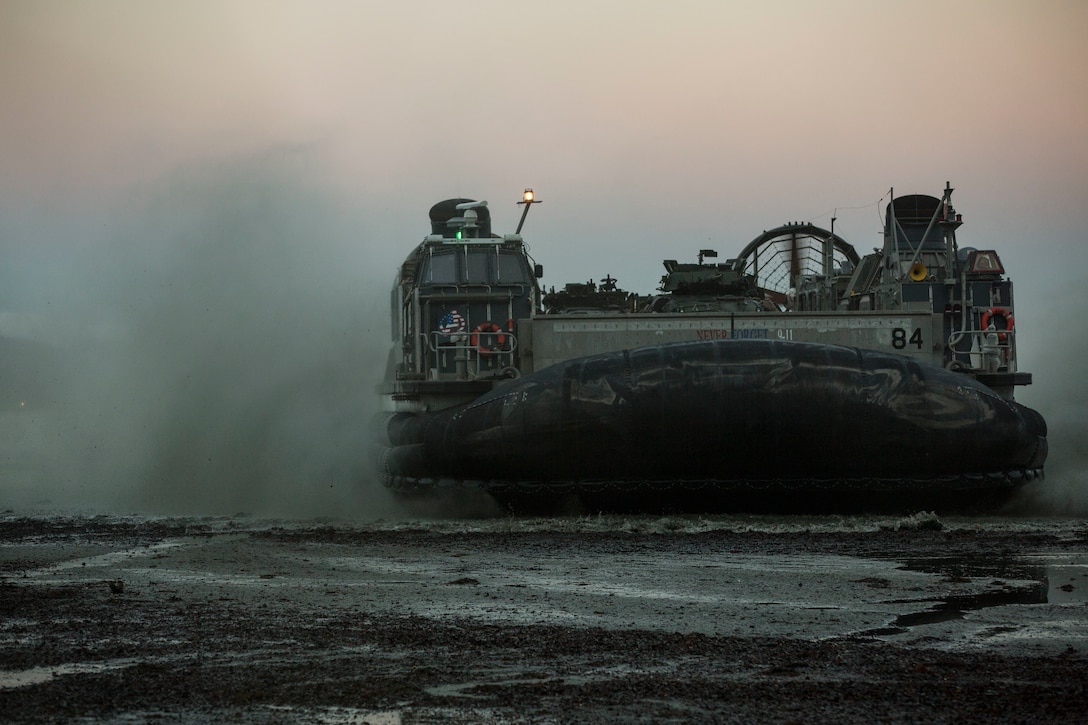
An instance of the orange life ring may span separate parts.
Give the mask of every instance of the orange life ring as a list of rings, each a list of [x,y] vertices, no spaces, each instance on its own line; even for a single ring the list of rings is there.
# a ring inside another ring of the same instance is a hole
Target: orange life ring
[[[1005,324],[1004,328],[997,329],[999,342],[1005,342],[1008,337],[1008,332],[1012,331],[1015,325],[1013,315],[1009,309],[1001,307],[993,307],[986,310],[982,315],[980,323],[981,328],[984,332],[988,329],[992,319],[997,318],[1003,319]]]
[[[504,351],[506,340],[506,335],[502,328],[493,322],[487,321],[476,326],[473,330],[470,339],[470,345],[478,350],[479,354],[483,356],[491,356]],[[481,337],[485,340],[489,337],[493,338],[493,343],[482,342]]]

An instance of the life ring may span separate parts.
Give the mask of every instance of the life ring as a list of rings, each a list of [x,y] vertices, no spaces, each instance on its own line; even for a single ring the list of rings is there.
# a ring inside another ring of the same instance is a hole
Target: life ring
[[[1003,343],[1007,341],[1008,337],[1008,333],[1014,329],[1014,319],[1011,311],[1006,308],[1000,307],[992,307],[984,312],[981,317],[980,326],[984,332],[989,328],[992,319],[997,318],[1004,320],[1005,326],[1001,329],[997,329],[999,341]]]
[[[483,356],[491,356],[504,351],[506,340],[506,335],[502,328],[493,322],[487,321],[476,326],[471,333],[470,345],[478,350],[479,354]],[[493,342],[487,342],[488,338],[492,338]]]

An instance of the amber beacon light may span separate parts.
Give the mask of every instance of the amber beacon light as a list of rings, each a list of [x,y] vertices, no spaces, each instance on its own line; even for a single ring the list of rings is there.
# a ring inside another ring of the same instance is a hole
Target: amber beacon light
[[[527,216],[530,206],[536,203],[541,203],[541,201],[535,199],[535,195],[532,188],[526,188],[523,193],[523,200],[518,202],[518,205],[524,205],[524,209],[521,217],[515,232],[516,234],[520,234],[523,225]]]

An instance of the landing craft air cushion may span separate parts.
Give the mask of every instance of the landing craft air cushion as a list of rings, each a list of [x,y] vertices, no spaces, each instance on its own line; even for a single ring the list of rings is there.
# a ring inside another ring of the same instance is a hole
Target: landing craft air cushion
[[[1013,391],[1032,377],[1017,369],[1012,287],[996,251],[958,247],[956,231],[962,223],[947,186],[942,197],[890,195],[882,249],[862,258],[837,234],[806,223],[787,224],[760,234],[734,259],[716,263],[716,250],[702,249],[695,264],[667,260],[659,291],[645,296],[622,291],[611,277],[541,292],[542,268],[530,258],[520,232],[534,197],[527,189],[516,234],[493,235],[487,202],[451,198],[430,208],[431,232],[400,267],[393,289],[393,345],[384,382],[379,457],[385,485],[405,495],[483,491],[514,507],[540,508],[575,495],[591,510],[680,510],[958,507],[992,504],[1041,474],[1047,451],[1045,422],[1038,413],[1013,401]]]

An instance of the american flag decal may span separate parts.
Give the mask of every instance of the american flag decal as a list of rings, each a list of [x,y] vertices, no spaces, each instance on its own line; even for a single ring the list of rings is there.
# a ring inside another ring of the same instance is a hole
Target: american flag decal
[[[440,320],[438,330],[442,334],[451,334],[464,331],[466,327],[465,319],[455,310],[451,310],[444,315]]]

